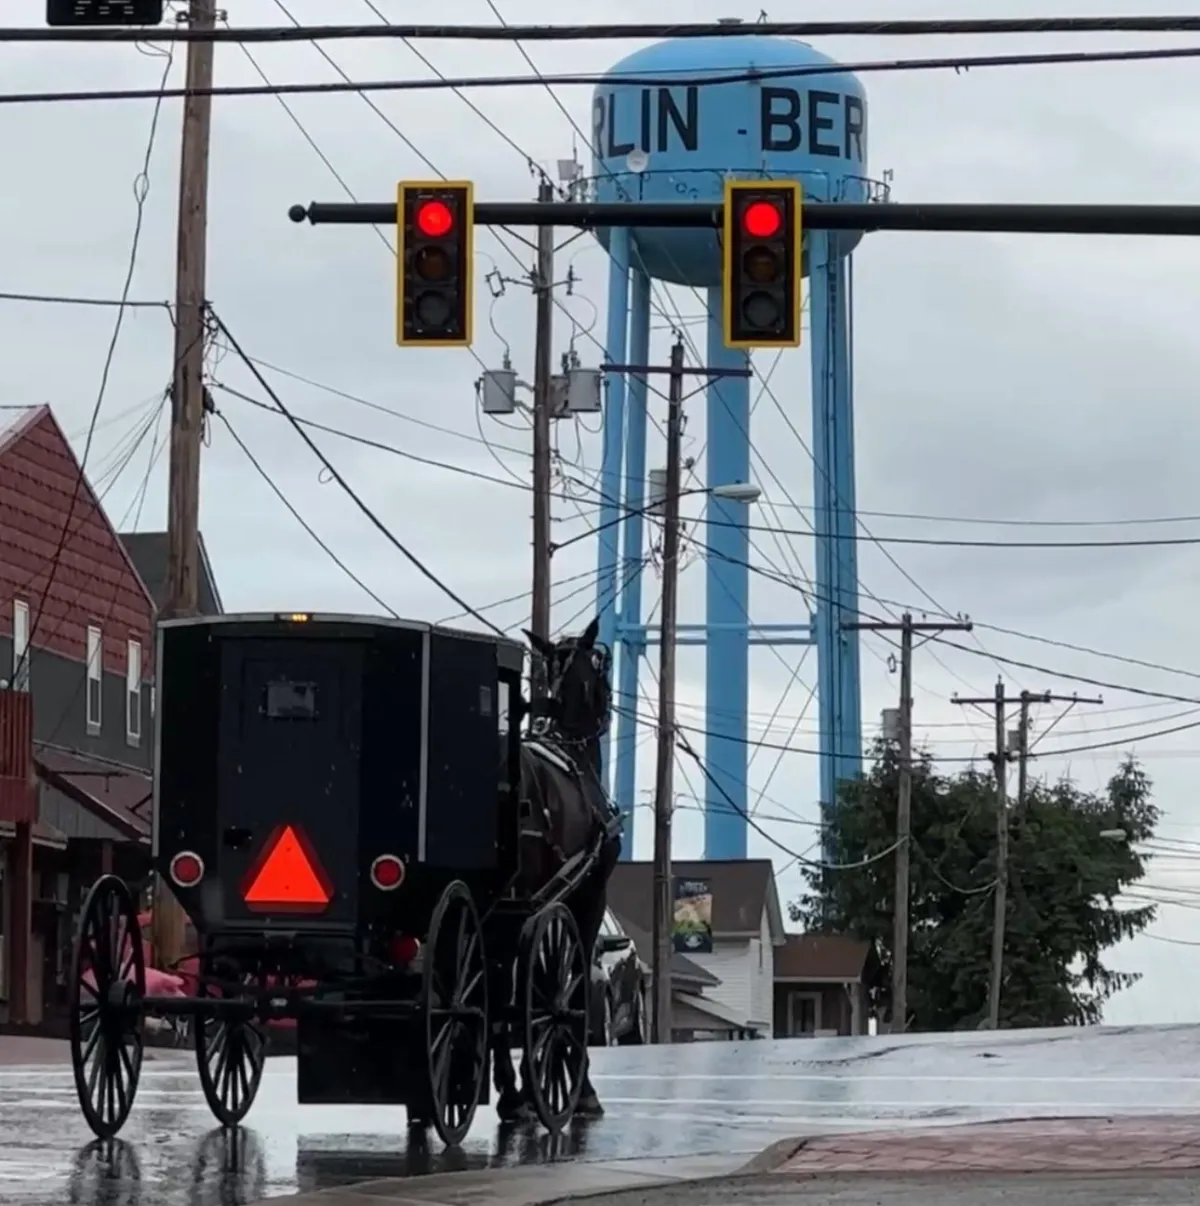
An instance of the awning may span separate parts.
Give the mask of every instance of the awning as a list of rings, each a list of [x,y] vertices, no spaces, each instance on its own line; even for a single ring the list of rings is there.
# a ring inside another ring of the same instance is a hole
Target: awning
[[[755,1028],[731,1008],[712,999],[688,993],[677,992],[673,995],[676,1003],[701,1015],[707,1024],[689,1026],[676,1015],[672,1020],[674,1026],[690,1029],[729,1029],[742,1030]],[[712,1025],[713,1021],[720,1025]]]

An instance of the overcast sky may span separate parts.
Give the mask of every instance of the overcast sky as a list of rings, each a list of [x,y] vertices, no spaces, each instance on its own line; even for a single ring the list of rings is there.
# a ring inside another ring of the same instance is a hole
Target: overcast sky
[[[1200,523],[1046,528],[962,523],[963,518],[1084,524],[1197,514],[1200,248],[1186,240],[874,233],[855,255],[858,500],[874,535],[1017,540],[1197,536]],[[289,204],[347,195],[276,97],[217,99],[213,130],[208,295],[247,353],[314,384],[265,370],[287,405],[306,418],[470,472],[460,474],[318,432],[321,447],[407,545],[475,606],[521,593],[529,585],[529,430],[478,419],[473,382],[509,349],[519,374],[532,376],[532,304],[515,282],[495,304],[480,285],[475,352],[400,352],[394,345],[393,258],[372,228],[296,227],[286,219]],[[1154,935],[1200,943],[1200,815],[1194,783],[1200,744],[1190,730],[1150,740],[1143,735],[1200,718],[1200,662],[1194,634],[1199,561],[1195,547],[1063,550],[887,546],[896,563],[865,541],[859,548],[863,591],[925,611],[963,611],[982,623],[1178,668],[1179,674],[1148,669],[980,628],[969,652],[927,646],[916,654],[915,716],[921,737],[946,758],[968,758],[992,748],[990,718],[950,704],[950,695],[990,693],[1000,668],[983,651],[1045,667],[1045,673],[1003,668],[1011,687],[1104,695],[1103,706],[1074,709],[1045,740],[1044,750],[1123,740],[1146,761],[1176,856],[1155,864],[1146,891],[1164,901]],[[871,175],[894,171],[895,199],[909,201],[1193,201],[1200,191],[1195,66],[1178,63],[869,75]],[[0,203],[5,291],[117,297],[124,279],[152,103],[0,107],[6,173]],[[472,178],[482,199],[531,198],[537,185],[528,165],[591,155],[545,88],[476,92],[472,98],[520,152],[447,91],[372,97],[410,146],[356,95],[288,98],[299,121],[357,199],[389,201],[400,177]],[[228,609],[378,610],[297,524],[217,421],[204,456],[202,526]],[[369,587],[405,616],[438,620],[458,611],[372,528],[283,421],[217,388],[216,404],[289,500]],[[151,465],[149,435],[118,476],[125,452],[150,423],[171,371],[171,327],[161,308],[128,313],[88,465],[117,524],[165,525],[165,455]],[[113,310],[0,302],[5,332],[0,405],[50,404],[81,450],[114,320]],[[166,61],[135,47],[0,46],[5,92],[157,86]],[[1110,1006],[1109,1021],[1184,1021],[1200,1016],[1200,950],[1143,937],[1114,959],[1146,979]],[[168,101],[160,118],[133,297],[165,300],[173,295],[179,105]],[[816,759],[762,748],[752,764],[752,794],[763,829],[787,851],[815,854]],[[755,469],[766,493],[755,522],[803,530],[812,495],[811,461],[768,398],[754,411]],[[816,746],[813,654],[783,700],[797,651],[753,652],[753,736],[811,751]],[[583,362],[599,363],[607,276],[604,252],[584,238],[561,255],[579,281],[559,315],[557,354],[573,340]],[[821,48],[844,60],[1083,47],[1080,39],[836,40]],[[414,54],[395,41],[328,43],[324,51],[355,80],[431,75]],[[422,43],[435,68],[449,75],[529,73],[513,45]],[[556,625],[585,623],[595,546],[583,540],[556,558]],[[312,45],[250,48],[270,82],[335,80],[336,72]],[[634,44],[574,43],[528,47],[542,71],[604,71]],[[868,637],[862,659],[865,724],[871,732],[898,692],[882,641]],[[771,388],[806,441],[810,430],[807,352],[786,354]],[[1038,762],[1038,771],[1100,787],[1120,759],[1122,746]],[[789,577],[813,572],[810,541],[758,532],[756,562]],[[590,483],[599,468],[599,437],[563,422],[557,430],[566,473]],[[691,768],[675,830],[679,857],[700,855],[702,775]],[[805,618],[799,594],[754,576],[753,613],[759,623]],[[531,259],[527,246],[480,232],[479,269],[519,278]],[[284,0],[302,23],[373,21],[360,0]],[[661,20],[759,16],[758,4],[657,0]],[[684,723],[703,728],[703,653],[685,650],[680,663]],[[507,22],[562,21],[576,14],[544,0],[501,0]],[[218,46],[218,83],[262,82],[244,49]],[[560,543],[595,520],[587,490],[555,511]],[[248,369],[230,354],[212,367],[215,382],[268,401]],[[793,858],[753,832],[750,853],[775,858],[785,902],[800,886]],[[486,0],[443,0],[436,20],[495,24]],[[702,618],[704,565],[697,559],[682,577],[682,620]],[[237,24],[286,24],[275,0],[238,0]],[[1175,703],[1069,681],[1064,672],[1186,697]],[[590,87],[555,91],[582,129],[590,129]],[[8,0],[6,23],[40,23],[42,0]],[[606,20],[644,20],[645,5],[611,0]],[[523,599],[489,613],[506,627],[527,619]],[[846,15],[834,0],[813,0],[804,13],[815,20]],[[1119,6],[1058,0],[1060,14],[1119,11]],[[938,17],[947,6],[910,0],[904,15]],[[638,812],[637,854],[649,857],[649,815]],[[390,20],[412,20],[412,6],[377,0]],[[650,747],[643,742],[640,803],[649,801]],[[1093,39],[1087,48],[1154,44],[1152,39]],[[1008,15],[1041,14],[1042,4],[1010,0]],[[893,5],[873,0],[853,15],[893,15]],[[692,434],[704,432],[702,399],[689,407]],[[989,6],[970,0],[955,15],[991,15]],[[694,294],[675,295],[684,316],[698,313]],[[665,360],[669,333],[659,330],[652,353]],[[648,574],[645,596],[657,600],[658,575]],[[1058,716],[1040,711],[1035,734]],[[652,432],[650,464],[664,455]]]

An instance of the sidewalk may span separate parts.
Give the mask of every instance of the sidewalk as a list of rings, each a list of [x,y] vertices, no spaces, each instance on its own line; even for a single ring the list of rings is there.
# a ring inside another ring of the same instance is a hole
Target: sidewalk
[[[584,1198],[629,1190],[646,1191],[688,1187],[698,1178],[728,1177],[745,1159],[721,1155],[553,1163],[537,1166],[368,1181],[348,1186],[264,1200],[259,1206],[528,1206],[556,1199]]]
[[[839,1173],[1095,1173],[1200,1171],[1200,1116],[1124,1117],[998,1122],[912,1130],[822,1136],[776,1144],[756,1162],[756,1170],[791,1176]]]

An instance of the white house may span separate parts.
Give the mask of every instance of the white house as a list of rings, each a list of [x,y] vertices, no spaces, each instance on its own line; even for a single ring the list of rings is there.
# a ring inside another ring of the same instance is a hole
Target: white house
[[[773,1036],[774,953],[787,940],[771,862],[765,859],[680,862],[673,865],[674,878],[707,882],[712,896],[712,952],[688,950],[686,957],[720,982],[704,988],[702,995],[676,1000],[672,1027],[681,1040]],[[652,929],[652,865],[648,862],[619,862],[609,883],[609,905],[618,916],[647,933]]]

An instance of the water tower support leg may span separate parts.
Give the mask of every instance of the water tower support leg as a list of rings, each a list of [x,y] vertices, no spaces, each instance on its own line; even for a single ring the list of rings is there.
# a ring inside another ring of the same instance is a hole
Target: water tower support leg
[[[749,607],[748,535],[749,509],[745,504],[708,497],[706,514],[716,522],[703,528],[703,541],[709,546],[706,561],[706,762],[710,777],[705,784],[705,857],[711,859],[745,859],[747,851],[748,771],[747,721],[748,701]],[[749,420],[749,379],[736,377],[715,378],[707,388],[707,487],[750,481]],[[747,354],[724,347],[721,289],[708,290],[708,367],[744,370],[748,362]]]
[[[626,387],[622,373],[607,374],[602,440],[601,495],[598,523],[597,612],[600,621],[598,639],[617,655],[619,520],[621,512],[621,469]],[[614,228],[611,233],[607,325],[605,355],[609,363],[626,363],[629,292],[629,259],[630,233],[628,228]],[[611,735],[606,733],[601,738],[602,778],[611,791]],[[626,819],[628,842],[632,841],[632,812]],[[620,802],[621,808],[632,810],[633,800]]]
[[[838,484],[837,526],[838,530],[838,588],[836,594],[841,612],[838,635],[841,689],[839,782],[861,774],[862,734],[860,654],[860,632],[845,628],[840,625],[859,620],[858,550],[855,453],[853,368],[851,354],[853,321],[849,285],[850,265],[846,257],[838,257],[830,268],[832,326],[829,341],[833,371],[836,479]]]
[[[835,807],[838,782],[857,773],[861,764],[861,714],[858,633],[842,629],[843,622],[859,619],[855,519],[852,387],[849,362],[849,320],[844,262],[829,259],[829,235],[813,231],[809,237],[814,476],[814,522],[816,530],[816,634],[817,638],[820,772],[820,799],[823,813]]]
[[[644,519],[641,510],[645,505],[648,378],[631,375],[627,382],[624,466],[624,519],[618,526],[622,533],[619,678],[616,750],[615,797],[628,813],[621,859],[634,858],[634,812],[636,801],[637,742],[637,716],[641,709],[638,690],[640,662],[646,648],[642,611],[642,568],[644,560]],[[632,274],[628,363],[642,365],[649,363],[651,283],[645,272],[635,267]]]

